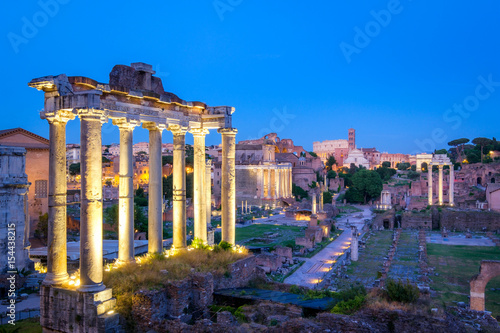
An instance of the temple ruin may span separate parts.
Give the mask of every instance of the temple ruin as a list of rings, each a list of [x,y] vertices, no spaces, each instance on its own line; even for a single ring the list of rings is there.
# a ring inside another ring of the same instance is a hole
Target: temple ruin
[[[41,290],[41,323],[45,331],[75,331],[96,332],[116,322],[111,310],[114,305],[111,290],[103,285],[103,213],[102,192],[101,125],[111,120],[120,129],[119,244],[118,263],[134,262],[134,246],[132,157],[133,129],[140,125],[149,130],[150,163],[148,235],[148,253],[159,253],[163,252],[162,197],[162,170],[161,147],[163,130],[172,131],[174,144],[173,164],[173,244],[176,249],[186,248],[186,197],[185,136],[189,131],[194,137],[194,237],[207,242],[207,225],[210,203],[208,185],[210,181],[205,159],[205,136],[212,130],[217,130],[222,136],[222,175],[221,184],[222,220],[222,240],[235,244],[235,137],[237,130],[232,127],[232,115],[236,109],[228,106],[211,107],[201,102],[188,102],[171,93],[164,91],[161,79],[153,75],[152,66],[144,63],[134,63],[129,66],[117,65],[111,70],[109,83],[101,83],[87,77],[59,75],[36,78],[29,82],[29,86],[45,92],[44,110],[39,115],[48,121],[50,133],[49,188],[48,271]],[[68,279],[66,245],[66,123],[80,117],[81,155],[80,270],[80,283],[77,289],[67,287]]]

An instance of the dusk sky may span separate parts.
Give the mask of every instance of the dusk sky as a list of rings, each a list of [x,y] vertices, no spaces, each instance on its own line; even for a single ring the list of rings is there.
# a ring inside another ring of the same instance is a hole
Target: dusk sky
[[[312,151],[313,140],[347,139],[347,128],[356,128],[357,147],[376,147],[380,152],[412,153],[447,147],[447,141],[462,137],[500,137],[500,1],[489,0],[441,2],[416,0],[388,1],[267,1],[257,0],[125,1],[30,0],[20,2],[10,1],[3,4],[1,19],[3,78],[0,84],[3,100],[1,129],[21,127],[48,138],[49,124],[38,116],[43,106],[43,93],[27,86],[31,78],[61,74],[86,76],[101,82],[109,82],[109,73],[114,65],[144,62],[153,65],[165,89],[188,101],[202,101],[211,106],[224,105],[234,106],[233,126],[239,129],[237,141],[254,138],[276,131],[279,137],[293,139],[296,144]],[[103,144],[119,142],[119,130],[110,123],[103,126]],[[79,123],[73,120],[68,126],[67,143],[79,143]],[[134,142],[148,141],[148,131],[141,128],[134,131]],[[207,144],[220,144],[220,135],[213,130],[207,138]],[[171,132],[164,131],[163,142],[172,142]],[[187,135],[189,144],[193,136]]]

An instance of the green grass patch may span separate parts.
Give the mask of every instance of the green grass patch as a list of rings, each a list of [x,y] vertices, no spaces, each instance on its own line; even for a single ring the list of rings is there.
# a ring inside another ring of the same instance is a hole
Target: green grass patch
[[[42,333],[42,328],[40,324],[40,317],[36,317],[17,321],[16,320],[15,325],[8,324],[0,325],[0,332],[5,333]]]
[[[468,298],[470,291],[470,280],[474,275],[478,274],[481,260],[500,260],[500,249],[497,247],[475,246],[459,246],[436,244],[427,244],[428,257],[430,266],[435,267],[435,272],[438,276],[430,276],[433,281],[430,287],[438,292],[438,300],[447,305],[454,305],[454,302],[468,302]],[[491,288],[500,289],[500,275],[490,280],[486,287],[485,293],[486,301],[486,309],[492,312],[493,317],[500,315],[500,290],[491,291]]]
[[[276,225],[260,224],[253,224],[251,226],[236,228],[236,243],[247,246],[263,246],[267,247],[280,246],[285,246],[289,244],[291,239],[292,241],[297,237],[301,237],[305,228],[301,227]],[[276,237],[269,237],[269,233],[278,234]]]

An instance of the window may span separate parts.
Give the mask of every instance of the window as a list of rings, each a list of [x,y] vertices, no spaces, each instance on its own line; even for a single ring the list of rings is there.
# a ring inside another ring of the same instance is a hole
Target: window
[[[35,198],[47,198],[47,180],[36,180],[35,183]]]

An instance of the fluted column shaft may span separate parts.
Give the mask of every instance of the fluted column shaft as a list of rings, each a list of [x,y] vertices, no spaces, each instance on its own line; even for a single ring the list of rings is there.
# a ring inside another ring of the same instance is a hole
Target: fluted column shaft
[[[66,125],[67,121],[74,118],[73,114],[60,112],[54,116],[45,118],[49,121],[50,140],[49,147],[49,167],[48,200],[48,233],[47,274],[43,283],[47,285],[64,283],[68,279],[67,266],[67,240],[66,217],[66,194],[67,190],[66,169]]]
[[[194,237],[206,242],[207,240],[206,194],[204,190],[205,182],[204,180],[206,171],[205,158],[205,135],[209,133],[207,129],[193,129],[192,132],[194,139],[194,172],[193,176],[194,220]]]
[[[119,192],[118,241],[119,250],[118,253],[118,262],[125,263],[134,261],[134,228],[133,175],[133,129],[139,122],[128,122],[125,120],[119,120],[113,122],[119,127],[120,133],[120,149],[119,182]]]
[[[281,178],[280,180],[281,174],[281,170],[282,169],[279,168],[275,169],[275,181],[276,193],[276,197],[278,200],[281,196]]]
[[[455,181],[454,172],[454,167],[453,163],[450,167],[450,174],[449,193],[449,205],[454,206],[454,179]]]
[[[162,184],[162,158],[161,154],[162,140],[162,130],[165,128],[155,123],[146,123],[143,127],[149,130],[149,176],[148,199],[148,253],[163,253],[163,223]]]
[[[271,175],[271,170],[268,166],[267,171],[267,180],[266,178],[267,184],[267,194],[266,198],[269,199],[273,198],[272,197]]]
[[[260,178],[259,176],[260,184],[260,199],[264,199],[265,195],[265,176],[264,169],[262,168],[260,168],[258,172],[259,172]]]
[[[290,169],[288,173],[289,174],[288,178],[289,177],[288,183],[289,193],[289,197],[293,196],[292,195],[292,169]]]
[[[178,126],[172,126],[168,128],[173,132],[173,142],[174,146],[173,153],[173,244],[175,248],[185,248],[187,244],[186,243],[186,182],[185,159],[185,137],[186,129]]]
[[[103,113],[99,110],[85,110],[80,113],[81,127],[81,200],[80,225],[80,286],[78,290],[88,292],[97,292],[105,289],[103,282],[103,215],[102,192],[102,148],[101,128]]]
[[[235,212],[236,204],[236,193],[235,170],[235,137],[237,130],[233,128],[224,128],[218,130],[222,137],[222,170],[221,193],[222,219],[221,217],[222,237],[222,241],[225,241],[231,244],[235,244],[235,224],[236,216]]]
[[[206,163],[205,183],[205,187],[204,189],[206,198],[205,199],[206,203],[205,208],[206,206],[206,223],[207,225],[211,224],[211,171],[211,164],[212,166],[211,160],[207,160]]]
[[[443,165],[439,165],[439,171],[438,186],[439,204],[439,205],[443,205]]]
[[[433,205],[433,183],[432,170],[432,166],[429,162],[428,169],[428,203],[429,205]]]

